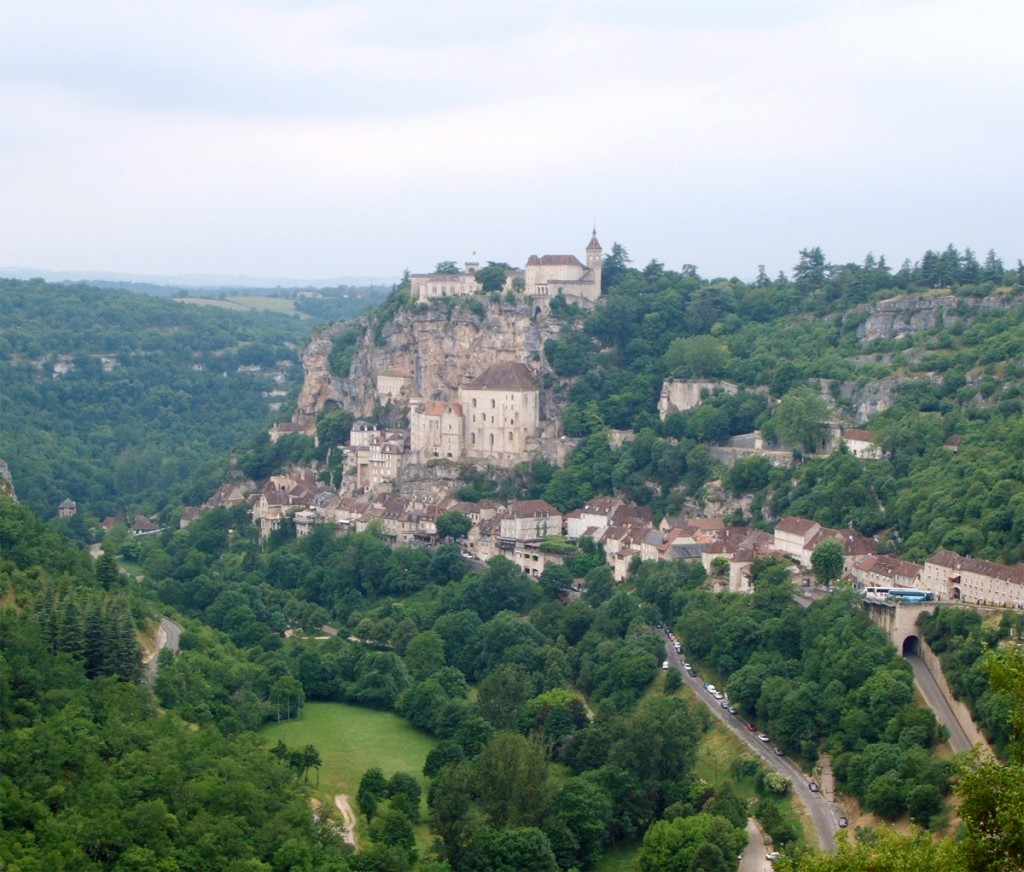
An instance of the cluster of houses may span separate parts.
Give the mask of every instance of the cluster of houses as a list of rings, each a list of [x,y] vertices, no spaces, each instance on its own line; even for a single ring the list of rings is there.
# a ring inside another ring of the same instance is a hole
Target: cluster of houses
[[[812,554],[819,543],[830,538],[842,543],[845,577],[860,587],[903,587],[930,591],[936,600],[1024,609],[1024,567],[993,563],[941,550],[920,565],[876,552],[879,543],[852,530],[833,530],[806,518],[788,516],[779,521],[772,532],[726,525],[722,518],[666,517],[654,526],[650,510],[617,497],[598,496],[579,509],[563,514],[544,500],[460,502],[451,497],[439,498],[344,496],[317,479],[315,472],[306,469],[272,477],[263,488],[246,497],[263,538],[291,517],[298,536],[306,536],[318,525],[332,525],[336,531],[376,529],[395,546],[432,546],[438,543],[437,521],[445,512],[458,511],[470,519],[472,526],[460,545],[465,556],[483,562],[501,553],[535,579],[550,565],[563,563],[562,548],[551,547],[551,536],[574,542],[586,537],[602,547],[616,581],[624,581],[634,561],[701,560],[715,590],[751,592],[751,565],[758,556],[790,557],[796,574],[810,570]],[[242,500],[239,488],[224,488],[207,505]],[[181,517],[183,527],[195,515],[191,511]]]

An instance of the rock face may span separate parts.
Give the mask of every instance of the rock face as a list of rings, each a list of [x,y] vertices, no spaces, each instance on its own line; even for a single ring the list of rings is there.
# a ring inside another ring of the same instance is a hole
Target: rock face
[[[859,341],[866,343],[876,339],[891,339],[940,326],[948,327],[962,317],[965,309],[1002,309],[1021,304],[1019,298],[998,299],[990,297],[982,298],[958,297],[951,295],[930,295],[925,294],[903,296],[882,301],[873,306],[867,318],[857,331]]]
[[[13,480],[5,460],[0,459],[0,495],[9,497],[16,503],[17,499],[14,488]]]
[[[297,403],[296,421],[307,421],[335,402],[359,417],[371,416],[379,404],[376,381],[378,374],[393,369],[412,374],[411,394],[427,400],[455,399],[460,385],[468,383],[490,365],[503,361],[524,362],[541,381],[549,368],[543,358],[543,342],[560,334],[564,325],[533,305],[489,304],[481,314],[463,306],[435,306],[400,310],[376,335],[369,318],[335,324],[314,335],[301,355],[306,378]],[[329,359],[335,338],[356,325],[367,328],[353,357],[348,377],[340,378],[330,373]],[[558,417],[549,391],[541,390],[541,419],[551,421]]]

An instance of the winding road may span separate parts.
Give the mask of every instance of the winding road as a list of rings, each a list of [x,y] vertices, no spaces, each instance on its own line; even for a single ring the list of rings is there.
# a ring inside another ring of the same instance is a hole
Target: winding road
[[[179,641],[182,627],[167,617],[161,616],[156,638],[157,646],[155,651],[144,660],[145,670],[145,682],[153,686],[155,681],[158,667],[159,653],[165,647],[175,652],[179,651]]]
[[[769,744],[760,741],[755,733],[746,728],[746,722],[728,713],[704,687],[703,682],[682,669],[682,656],[676,653],[671,641],[666,641],[666,658],[672,667],[681,671],[683,681],[709,709],[716,718],[770,767],[783,775],[792,782],[792,791],[806,808],[821,848],[830,852],[835,850],[839,818],[844,816],[842,809],[829,801],[819,792],[812,792],[809,787],[811,777],[798,768],[790,758],[776,755]]]

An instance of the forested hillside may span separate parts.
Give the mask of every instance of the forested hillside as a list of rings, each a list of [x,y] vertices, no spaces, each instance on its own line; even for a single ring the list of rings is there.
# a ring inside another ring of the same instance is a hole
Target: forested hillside
[[[308,333],[307,321],[268,313],[232,313],[134,294],[75,285],[51,285],[41,281],[2,280],[0,286],[3,331],[0,335],[0,455],[9,465],[19,497],[44,517],[54,517],[58,503],[69,497],[94,518],[140,512],[148,515],[169,506],[203,502],[227,475],[228,453],[236,444],[266,427],[275,415],[270,405],[293,396],[302,377],[297,355]]]
[[[140,657],[133,632],[127,647],[120,618],[104,627],[103,614],[149,613],[124,576],[105,577],[86,554],[35,519],[27,508],[0,496],[0,700],[0,817],[0,866],[21,872],[85,872],[89,870],[260,869],[347,869],[339,841],[321,831],[311,815],[296,771],[251,740],[227,739],[216,727],[188,724],[173,713],[159,713],[149,688],[134,682]],[[122,661],[93,662],[93,653],[123,652]],[[95,603],[111,606],[92,610]]]
[[[888,548],[919,561],[939,547],[1003,562],[1024,561],[1024,481],[1018,460],[1024,448],[1021,357],[1024,352],[1024,267],[1007,271],[993,251],[980,264],[973,254],[950,247],[894,272],[870,254],[862,264],[829,265],[820,249],[803,250],[791,278],[705,281],[692,267],[675,273],[654,261],[641,270],[630,267],[626,251],[616,245],[605,261],[606,292],[602,304],[592,312],[579,311],[556,297],[551,310],[576,322],[580,329],[546,345],[545,355],[569,393],[562,421],[566,433],[585,439],[562,471],[543,470],[544,497],[562,510],[573,509],[595,494],[618,492],[653,508],[656,516],[675,513],[710,480],[721,476],[733,497],[753,496],[746,522],[767,523],[786,514],[800,514],[835,528],[852,525],[867,535],[888,532]],[[881,299],[912,299],[933,294],[956,296],[933,325],[896,336],[868,339],[859,330]],[[794,450],[805,461],[794,471],[773,468],[766,458],[749,458],[727,471],[713,462],[708,446],[759,427],[767,440]],[[656,404],[666,378],[722,379],[739,386],[738,394],[715,394],[695,410],[658,419]],[[840,453],[825,459],[808,456],[821,448],[828,421],[872,427],[885,459],[863,462]],[[875,385],[893,395],[889,409],[860,422],[851,398]],[[634,429],[637,439],[613,449],[602,434],[605,428]],[[961,438],[956,454],[943,444],[953,434]]]

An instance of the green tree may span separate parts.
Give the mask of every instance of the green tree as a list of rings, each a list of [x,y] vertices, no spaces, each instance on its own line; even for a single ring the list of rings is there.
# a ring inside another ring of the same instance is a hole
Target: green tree
[[[500,292],[504,287],[506,280],[506,265],[490,262],[487,266],[477,270],[475,274],[475,278],[480,285],[483,292],[488,293]]]
[[[550,597],[555,598],[559,591],[571,588],[575,580],[571,571],[565,566],[561,564],[550,564],[541,574],[539,578],[540,587]]]
[[[371,821],[375,814],[379,803],[388,796],[388,782],[379,767],[372,767],[365,771],[361,779],[356,795],[356,802],[361,812]]]
[[[464,538],[472,527],[472,520],[463,513],[453,510],[443,514],[437,518],[436,525],[437,533],[440,538],[446,540],[454,540]]]
[[[437,672],[445,666],[445,645],[443,637],[434,630],[428,630],[414,636],[408,643],[403,660],[410,675],[414,681],[422,681]]]
[[[841,577],[844,569],[844,553],[842,543],[835,539],[825,539],[817,544],[811,554],[811,568],[819,584],[829,587]]]
[[[772,416],[764,425],[762,429],[766,437],[789,446],[802,448],[806,452],[817,452],[823,445],[827,434],[828,408],[821,396],[808,386],[800,386],[791,390],[781,399]]]
[[[476,788],[479,804],[496,827],[537,826],[544,820],[553,797],[548,775],[548,770],[544,748],[537,742],[510,731],[497,731],[490,739],[473,762],[476,775]]]

